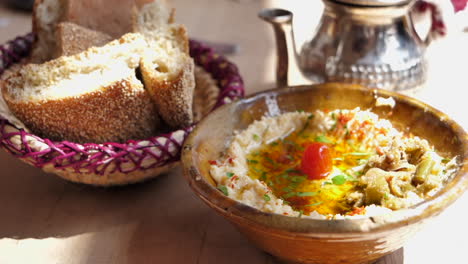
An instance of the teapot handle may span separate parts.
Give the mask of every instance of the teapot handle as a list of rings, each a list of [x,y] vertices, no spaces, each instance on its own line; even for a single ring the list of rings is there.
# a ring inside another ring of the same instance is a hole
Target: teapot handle
[[[441,17],[440,11],[435,4],[422,0],[418,0],[412,5],[410,15],[410,19],[412,20],[413,30],[414,28],[413,14],[417,13],[421,14],[425,13],[429,11],[430,15],[430,28],[425,38],[423,38],[415,31],[415,33],[425,45],[427,47],[432,41],[435,35],[445,36],[446,32],[446,28],[444,22]]]

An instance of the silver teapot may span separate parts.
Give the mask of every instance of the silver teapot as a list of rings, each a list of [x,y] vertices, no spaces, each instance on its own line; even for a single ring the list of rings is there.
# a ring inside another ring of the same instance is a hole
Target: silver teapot
[[[310,39],[303,44],[299,54],[296,53],[292,23],[293,14],[289,11],[281,9],[264,9],[259,13],[259,17],[273,25],[277,46],[278,61],[277,70],[277,82],[278,86],[290,85],[295,75],[301,74],[313,82],[335,81],[360,84],[370,87],[399,91],[418,88],[423,85],[426,79],[426,63],[424,57],[425,49],[429,42],[429,38],[422,40],[417,33],[414,27],[410,12],[415,0],[323,0],[325,8],[316,32]]]

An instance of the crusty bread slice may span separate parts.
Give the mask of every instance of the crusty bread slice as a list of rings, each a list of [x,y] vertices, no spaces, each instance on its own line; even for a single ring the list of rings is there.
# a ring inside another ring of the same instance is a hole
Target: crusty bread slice
[[[56,37],[56,49],[54,52],[53,58],[57,58],[61,56],[67,56],[74,55],[81,52],[86,50],[92,47],[99,47],[104,45],[111,41],[112,37],[109,35],[104,33],[89,29],[73,23],[69,22],[62,22],[57,25],[55,33]]]
[[[148,45],[140,33],[130,33],[102,47],[93,47],[84,52],[71,56],[65,56],[40,64],[29,64],[24,66],[15,74],[9,77],[2,85],[2,91],[4,98],[10,109],[30,130],[39,135],[55,140],[66,140],[84,143],[89,142],[99,143],[109,141],[121,142],[130,139],[141,139],[155,135],[158,127],[158,119],[153,102],[141,83],[136,77],[136,70]]]
[[[83,27],[110,35],[114,39],[121,37],[124,34],[132,31],[133,18],[136,7],[153,0],[119,0],[118,2],[114,0],[35,0],[32,17],[32,27],[33,31],[36,35],[36,39],[29,59],[33,63],[41,63],[49,60],[53,58],[57,48],[55,31],[57,26],[60,22],[70,22]]]
[[[67,0],[35,0],[32,18],[32,29],[36,36],[30,56],[29,61],[33,63],[41,63],[51,59],[56,48],[55,30],[58,23],[62,21],[64,18],[66,11]]]
[[[150,3],[140,6],[135,19],[134,31],[143,34],[148,44],[148,49],[141,63],[141,70],[144,83],[146,88],[151,95],[156,105],[158,112],[164,121],[173,128],[178,128],[190,125],[193,121],[193,114],[192,110],[193,98],[193,92],[195,87],[194,74],[194,63],[188,52],[188,38],[185,26],[173,23],[173,11],[167,8],[163,2],[159,1],[155,1]]]

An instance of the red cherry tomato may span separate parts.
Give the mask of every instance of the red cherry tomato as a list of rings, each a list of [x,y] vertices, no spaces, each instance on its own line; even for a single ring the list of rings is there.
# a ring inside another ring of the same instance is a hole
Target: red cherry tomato
[[[301,163],[301,171],[309,176],[307,177],[312,180],[316,179],[320,179],[324,178],[328,176],[332,169],[332,159],[330,149],[327,144],[316,142],[307,146],[304,153]]]

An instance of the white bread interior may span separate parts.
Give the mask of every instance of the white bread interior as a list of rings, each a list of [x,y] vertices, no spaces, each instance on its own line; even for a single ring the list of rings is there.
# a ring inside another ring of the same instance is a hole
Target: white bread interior
[[[79,95],[84,93],[91,92],[106,86],[117,80],[124,79],[135,74],[135,70],[139,65],[141,57],[146,47],[146,43],[139,33],[130,33],[100,48],[93,47],[84,52],[71,56],[63,56],[57,59],[41,64],[27,64],[19,70],[19,75],[11,77],[8,81],[14,87],[8,91],[12,99],[22,101],[39,101],[51,99],[57,99]]]
[[[36,39],[33,46],[30,57],[30,62],[35,63],[41,63],[53,58],[53,53],[56,48],[55,30],[58,23],[63,20],[66,8],[66,0],[36,0],[33,8],[32,27],[33,31],[36,35]]]
[[[187,31],[184,26],[179,24],[173,23],[173,12],[160,1],[156,1],[144,5],[139,9],[135,20],[134,31],[139,32],[144,36],[148,44],[148,48],[141,63],[141,70],[145,86],[155,102],[158,112],[164,121],[170,126],[174,128],[184,127],[190,125],[193,121],[193,114],[192,110],[193,100],[193,91],[195,87],[194,72],[194,63],[189,54]]]
[[[158,119],[154,105],[142,84],[136,77],[136,71],[147,44],[141,34],[135,33],[129,33],[119,38],[102,47],[94,47],[73,56],[63,56],[57,59],[41,64],[29,64],[21,67],[17,73],[9,77],[3,85],[2,92],[6,102],[14,114],[18,117],[34,132],[52,139],[60,140],[64,139],[77,142],[91,142],[100,143],[106,141],[115,141],[120,142],[129,139],[139,139],[152,136],[156,133],[158,126]]]

